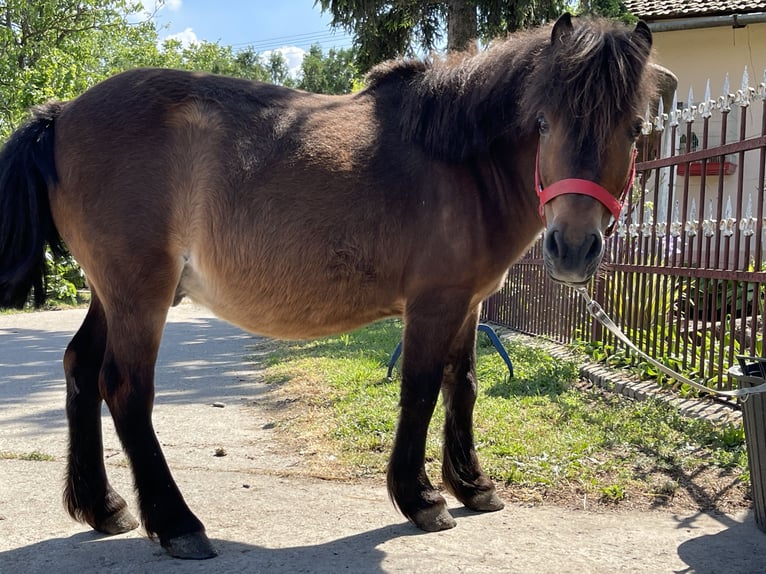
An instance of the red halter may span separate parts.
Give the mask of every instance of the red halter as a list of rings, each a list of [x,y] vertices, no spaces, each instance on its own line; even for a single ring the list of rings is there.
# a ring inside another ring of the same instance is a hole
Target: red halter
[[[539,212],[544,225],[547,225],[544,210],[544,205],[559,195],[568,194],[578,194],[590,196],[602,203],[611,213],[614,220],[604,233],[605,238],[610,236],[619,217],[622,207],[633,184],[635,177],[636,169],[635,165],[637,150],[634,146],[629,177],[626,185],[619,198],[615,198],[612,194],[603,187],[593,181],[573,178],[568,178],[555,182],[544,189],[541,182],[539,167],[539,147],[538,147],[535,170],[535,185],[540,201]]]

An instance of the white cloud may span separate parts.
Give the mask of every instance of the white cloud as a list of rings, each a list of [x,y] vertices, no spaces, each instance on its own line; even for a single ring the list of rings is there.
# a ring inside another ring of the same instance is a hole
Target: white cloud
[[[148,0],[141,4],[140,10],[128,16],[128,21],[132,23],[142,22],[156,17],[160,12],[167,8],[169,11],[176,12],[180,10],[182,6],[182,0]]]
[[[304,56],[306,55],[306,51],[296,46],[285,46],[272,50],[266,51],[260,54],[263,62],[268,62],[272,52],[280,52],[286,61],[290,74],[294,78],[298,76]]]
[[[193,44],[199,44],[199,40],[192,28],[188,27],[181,32],[169,35],[164,38],[162,42],[169,40],[178,40],[184,48],[188,47]]]

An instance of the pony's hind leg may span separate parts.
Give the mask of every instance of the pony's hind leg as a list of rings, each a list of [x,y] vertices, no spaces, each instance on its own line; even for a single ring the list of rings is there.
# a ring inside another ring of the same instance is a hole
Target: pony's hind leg
[[[422,530],[437,531],[454,527],[456,523],[447,510],[446,501],[432,485],[425,471],[425,449],[428,426],[438,398],[446,358],[453,340],[466,316],[459,310],[467,307],[463,297],[450,297],[446,294],[439,293],[421,297],[408,303],[405,320],[400,411],[395,440],[388,469],[387,479],[390,496],[403,514]]]
[[[482,471],[475,448],[473,430],[473,411],[477,396],[476,357],[475,345],[478,314],[478,309],[466,322],[454,342],[444,373],[442,388],[445,410],[444,440],[442,473],[446,487],[468,508],[479,511],[495,511],[504,508],[504,503],[496,494],[494,484]]]
[[[85,522],[98,531],[109,534],[118,534],[136,528],[139,523],[129,512],[123,498],[113,490],[107,479],[104,463],[101,427],[101,410],[102,400],[98,386],[98,379],[104,355],[107,327],[102,306],[95,292],[93,292],[89,310],[82,325],[68,346],[64,358],[67,393],[66,409],[69,429],[68,465],[64,495],[65,506],[72,517]]]
[[[172,301],[172,291],[166,301],[158,296],[159,289],[146,289],[138,301],[128,305],[121,303],[111,307],[108,315],[109,331],[99,386],[114,421],[115,427],[132,467],[144,527],[150,535],[156,535],[162,545],[172,556],[188,559],[203,559],[213,557],[216,553],[205,533],[204,526],[188,507],[172,476],[156,436],[151,419],[154,396],[154,370],[168,307]]]

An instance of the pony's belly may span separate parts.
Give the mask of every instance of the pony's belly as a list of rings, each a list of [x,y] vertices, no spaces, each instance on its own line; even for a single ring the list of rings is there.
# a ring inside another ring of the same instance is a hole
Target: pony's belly
[[[187,265],[176,291],[176,303],[184,296],[208,308],[219,317],[250,332],[276,338],[291,339],[306,339],[346,332],[383,318],[402,315],[404,308],[404,300],[393,297],[381,289],[346,289],[337,285],[331,290],[312,289],[309,282],[299,282],[277,285],[235,280],[217,282],[204,277]]]
[[[269,309],[261,305],[235,307],[228,301],[199,300],[190,293],[190,299],[207,307],[219,317],[250,332],[279,339],[309,339],[351,331],[377,320],[402,314],[401,309],[394,306],[388,308],[378,307],[357,310],[352,313],[339,307],[329,312],[306,311],[302,309]]]

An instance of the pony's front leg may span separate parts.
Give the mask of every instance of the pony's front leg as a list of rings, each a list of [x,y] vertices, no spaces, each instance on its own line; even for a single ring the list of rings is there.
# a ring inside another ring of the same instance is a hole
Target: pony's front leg
[[[438,397],[446,358],[454,338],[465,318],[466,303],[464,297],[450,297],[445,294],[438,293],[420,297],[406,306],[400,403],[400,411],[395,440],[387,474],[388,490],[392,499],[404,515],[420,528],[427,531],[435,531],[453,528],[456,523],[447,510],[445,500],[432,485],[425,471],[425,448],[428,428]]]
[[[166,313],[138,312],[125,316],[109,316],[109,336],[100,381],[101,391],[111,412],[118,435],[131,464],[144,526],[150,535],[156,535],[164,548],[173,556],[186,559],[203,559],[213,557],[216,553],[206,535],[203,524],[189,509],[173,479],[152,425],[151,417],[154,395],[154,369]]]
[[[445,410],[444,440],[442,474],[446,486],[467,508],[479,511],[495,511],[504,508],[504,503],[496,494],[494,484],[482,471],[475,448],[473,428],[473,411],[477,396],[478,384],[476,374],[476,352],[475,348],[478,313],[478,308],[470,316],[454,341],[444,373],[442,388]]]

